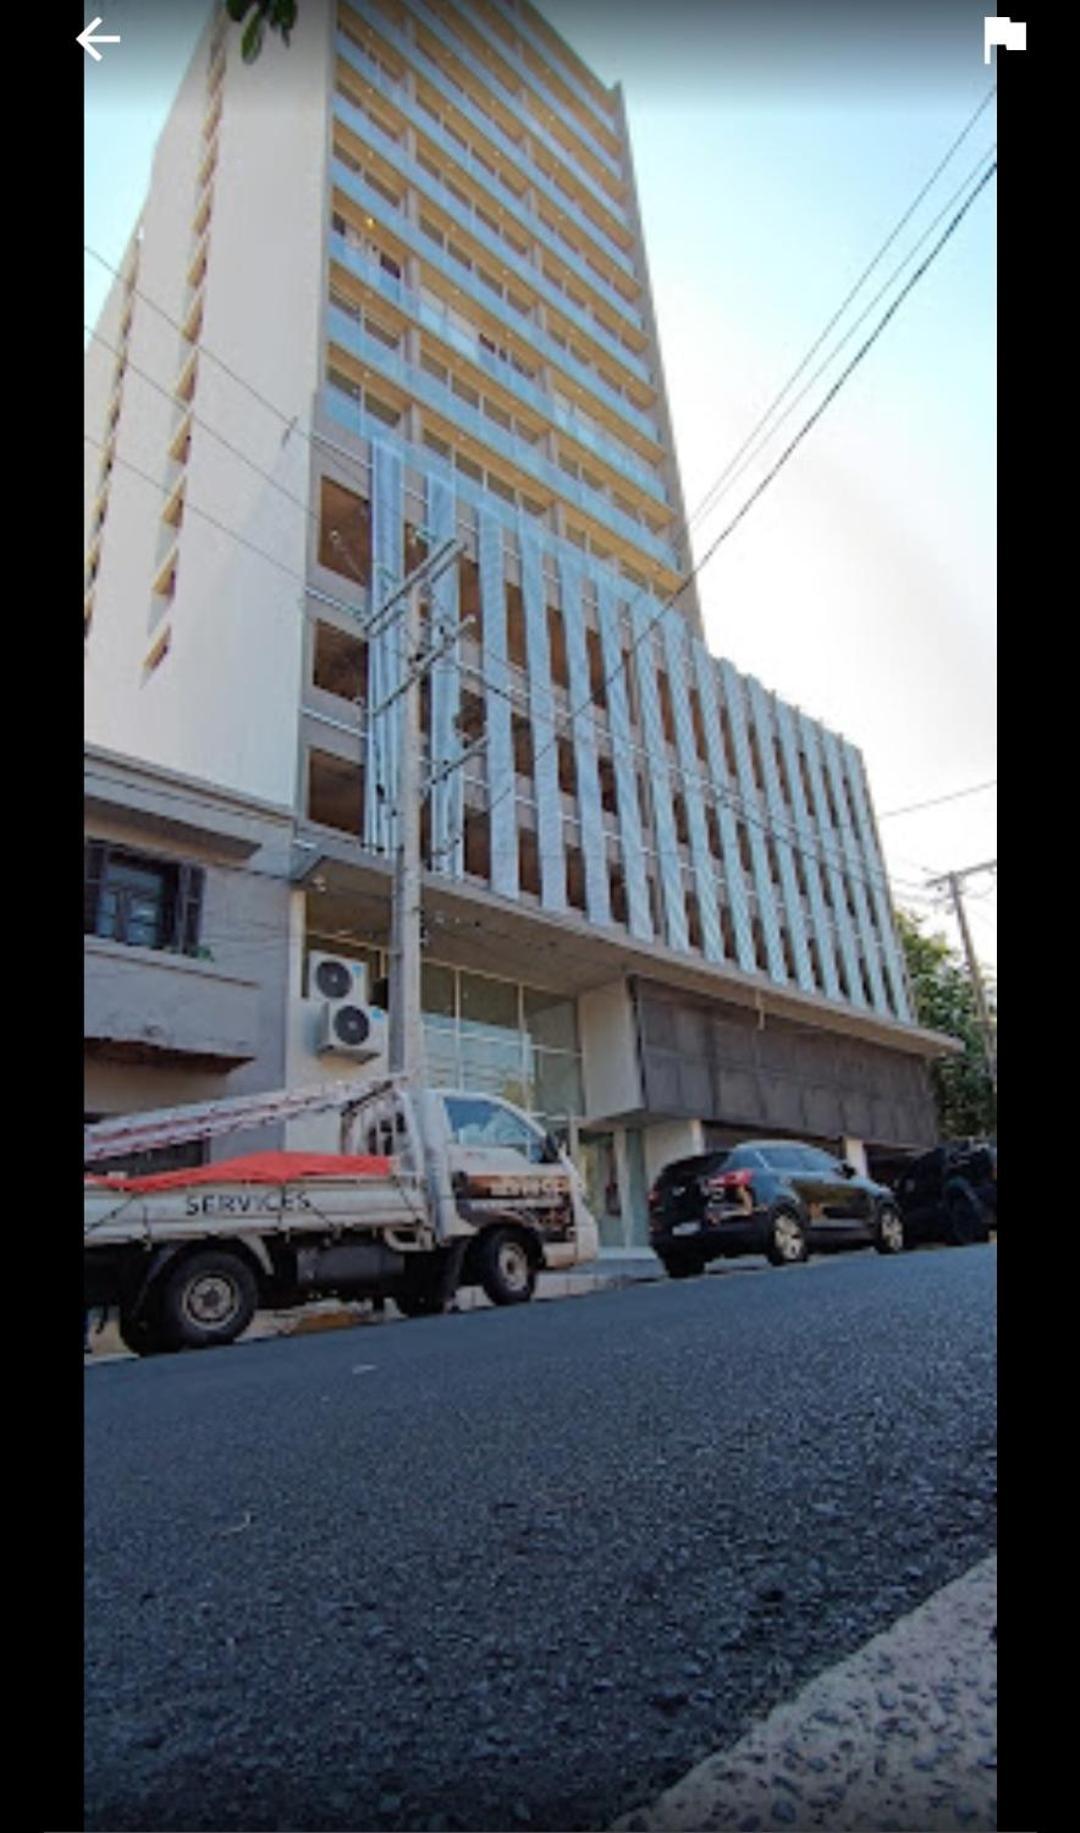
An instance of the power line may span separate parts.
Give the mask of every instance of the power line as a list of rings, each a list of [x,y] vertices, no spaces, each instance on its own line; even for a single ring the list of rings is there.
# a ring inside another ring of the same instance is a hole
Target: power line
[[[770,484],[840,391],[852,373],[875,343],[904,300],[927,271],[997,169],[996,159],[966,200],[932,250],[879,321],[873,332],[827,392],[819,406],[803,425],[765,477],[706,552],[696,571],[700,569],[730,535]]]
[[[761,438],[755,441],[753,434],[740,450],[745,452],[748,444],[753,446],[741,463],[732,460],[722,477],[711,489],[709,496],[718,502],[750,468],[811,390],[814,384],[833,363],[874,309],[914,258],[955,203],[964,193],[996,150],[996,144],[986,150],[908,252],[897,265],[863,310],[815,370],[775,422]]]
[[[768,422],[832,330],[912,216],[992,100],[998,89],[995,82],[914,199],[903,214],[800,362],[750,432],[690,518],[690,523],[694,523],[760,432]]]
[[[881,334],[885,326],[898,309],[903,300],[930,266],[945,243],[954,232],[961,220],[996,169],[996,162],[983,177],[927,258],[920,266],[892,305],[886,312],[873,332],[829,391],[819,406],[806,422],[782,454],[777,462],[744,504],[737,514],[711,545],[701,560],[689,570],[679,586],[661,604],[655,614],[632,641],[628,654],[633,654],[640,646],[655,630],[665,612],[674,604],[694,578],[698,576],[705,565],[746,514],[749,509],[776,475],[822,414],[858,364]],[[311,444],[311,436],[303,429],[298,427],[295,417],[288,419],[283,412],[266,399],[263,395],[214,353],[209,351],[204,344],[196,343],[195,348],[202,351],[237,382],[287,425],[288,432],[295,428]],[[237,531],[229,529],[215,517],[198,506],[188,504],[185,500],[185,508],[190,508],[192,513],[200,515],[223,533],[231,535],[252,551],[258,554],[299,583],[307,590],[307,581],[305,577],[298,574],[242,536]],[[133,290],[178,329],[183,330],[178,322],[147,296],[136,286]],[[125,459],[118,460],[157,489],[162,489],[155,480]],[[88,253],[117,276],[121,277],[118,270],[114,268],[107,261],[88,245],[84,245]],[[568,715],[571,727],[580,714],[587,713],[592,704],[592,695],[588,701]],[[538,759],[557,747],[557,739],[552,739],[533,756],[534,769]],[[505,799],[510,790],[504,790],[493,799],[489,796],[487,807],[488,814]],[[862,878],[862,874],[854,872],[849,864],[838,860],[836,864],[838,869],[847,873],[852,880]],[[615,680],[622,667],[621,663],[606,676],[603,684],[605,687]],[[966,133],[987,104],[990,98],[988,96],[964,131]],[[820,343],[840,314],[838,312],[812,350],[820,347]],[[766,832],[775,833],[775,824],[759,822]],[[86,435],[87,439],[99,449],[103,449],[99,442]],[[870,272],[883,252],[884,247],[866,272]],[[743,818],[749,820],[753,818],[749,810],[744,810]],[[933,181],[932,179],[920,194],[917,203]],[[796,373],[800,373],[809,359],[809,355]],[[903,221],[906,221],[915,207],[914,203]],[[880,881],[887,884],[886,875],[880,874]],[[902,223],[889,240],[893,240]],[[864,879],[863,882],[868,883],[872,881]]]
[[[950,223],[931,251],[884,314],[870,335],[756,489],[686,575],[678,587],[662,603],[632,642],[628,653],[632,654],[656,629],[662,618],[728,538],[814,426],[880,336],[907,296],[933,263],[996,170],[996,160]],[[556,747],[557,741],[551,740],[534,755],[534,761]],[[508,791],[504,790],[488,804],[488,815],[505,798]],[[571,720],[588,711],[592,698],[571,713]],[[621,665],[617,665],[604,679],[605,688],[615,680]]]
[[[887,874],[870,868],[870,876],[853,868],[842,855],[834,853],[819,840],[808,848],[794,823],[763,817],[748,805],[738,789],[686,771],[680,766],[679,772],[685,783],[694,782],[710,790],[718,802],[727,805],[735,815],[770,838],[788,840],[804,855],[827,869],[837,870],[870,889],[876,886],[888,890],[890,882]],[[237,540],[248,550],[264,559],[307,590],[306,578],[196,504],[185,499],[185,511],[205,520],[220,532]],[[116,453],[115,461],[149,484],[160,496],[167,498],[172,492],[136,464]],[[592,698],[577,709],[557,714],[556,721],[572,730],[575,719],[590,709]],[[485,686],[515,704],[529,706],[528,698],[515,702],[512,694],[487,681],[480,670],[465,670],[480,676]],[[668,606],[664,605],[651,625],[632,643],[627,655],[632,654]],[[557,739],[533,754],[534,769],[538,758],[557,746]],[[645,747],[630,743],[635,759],[648,757]],[[87,432],[83,439],[100,451],[105,448]],[[492,807],[508,793],[502,792],[487,803],[489,815]],[[602,684],[607,687],[619,672],[620,663]],[[364,844],[367,850],[380,854],[386,850]],[[351,607],[341,605],[352,616],[356,616]],[[302,607],[296,610],[303,617]],[[399,649],[399,659],[405,660]]]
[[[711,777],[697,776],[680,768],[684,782],[694,782],[709,789],[720,803],[727,805],[736,816],[770,837],[793,842],[804,856],[813,858],[819,865],[845,873],[852,882],[859,882],[872,889],[875,884],[888,889],[888,875],[870,868],[871,876],[853,869],[841,855],[832,853],[821,841],[808,848],[794,823],[762,817],[747,805],[739,789],[715,783]],[[306,575],[297,572],[201,507],[185,498],[185,511],[205,520],[222,533],[235,539],[251,552],[263,558],[308,591]],[[164,499],[172,492],[136,464],[116,453],[115,461],[149,484]],[[577,709],[557,714],[555,723],[564,725],[572,731],[574,719],[591,709],[592,698]],[[530,708],[527,697],[515,703],[511,694],[489,682],[480,670],[470,670],[483,680],[485,686],[515,704]],[[626,653],[631,655],[673,600],[676,593],[668,603],[661,606],[658,615]],[[533,762],[557,746],[558,739],[534,753]],[[99,450],[104,450],[102,443],[86,432],[83,439]],[[644,746],[631,744],[635,758],[648,757]],[[604,679],[603,687],[609,686],[619,672],[620,664]],[[356,619],[356,613],[353,608],[340,602],[337,607]],[[382,849],[372,846],[369,850],[379,853]],[[489,801],[488,812],[495,803]],[[398,650],[399,659],[404,660],[402,653]]]
[[[307,584],[306,578],[237,531],[229,527],[208,511],[193,503],[185,495],[184,514],[190,513],[205,520],[221,532],[233,539],[306,588]],[[167,497],[173,493],[155,478],[128,459],[116,452],[114,461],[141,478],[163,496]],[[85,431],[83,440],[101,452],[106,449],[104,443]]]
[[[255,555],[262,558],[302,586],[306,596],[312,589],[306,575],[298,572],[236,530],[228,526],[199,505],[191,502],[185,493],[184,511],[204,520],[220,532],[237,541]],[[381,607],[376,607],[365,612],[360,608],[330,597],[319,589],[319,596],[327,603],[347,616],[357,625],[362,636],[367,625],[376,622],[381,614]],[[163,498],[168,499],[172,494],[172,489],[117,452],[113,454],[114,461],[150,485]],[[103,452],[106,445],[84,431],[84,442]],[[406,661],[403,652],[399,649],[394,652],[399,660]],[[301,607],[295,607],[303,617]]]
[[[303,499],[297,496],[247,454],[229,440],[200,415],[191,410],[189,416],[192,423],[200,427],[292,503],[296,505],[306,517],[314,523],[318,521],[316,514]],[[84,322],[84,330],[113,355],[123,360],[125,368],[144,381],[174,405],[179,405],[174,389],[160,382],[128,357],[97,330]]]
[[[880,813],[877,819],[882,820],[912,813],[942,805],[975,794],[997,787],[997,778],[988,781],[913,805]]]

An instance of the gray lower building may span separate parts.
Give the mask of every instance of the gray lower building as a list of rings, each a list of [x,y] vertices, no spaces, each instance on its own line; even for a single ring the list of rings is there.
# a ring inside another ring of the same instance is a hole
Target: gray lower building
[[[89,746],[85,752],[84,923],[84,1107],[87,1120],[279,1087],[286,1075],[286,1012],[292,813],[129,758]],[[200,1146],[176,1148],[174,1163],[197,1161]],[[233,1152],[250,1142],[236,1135],[219,1147]]]

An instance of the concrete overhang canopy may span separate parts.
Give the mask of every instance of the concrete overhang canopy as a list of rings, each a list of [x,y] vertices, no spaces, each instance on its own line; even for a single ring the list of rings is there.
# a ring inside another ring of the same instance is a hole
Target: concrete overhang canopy
[[[243,795],[134,759],[87,746],[84,753],[84,811],[89,820],[132,820],[140,832],[180,847],[212,848],[215,853],[238,860],[247,859],[268,845],[280,844],[289,834],[295,818],[292,809]]]
[[[868,1009],[854,1007],[721,964],[688,957],[660,944],[641,944],[619,929],[599,928],[575,913],[559,914],[503,897],[479,885],[458,883],[428,872],[424,879],[424,911],[430,956],[442,962],[576,996],[624,977],[645,979],[709,1000],[732,1003],[797,1024],[834,1031],[925,1059],[958,1054],[963,1048],[956,1040]],[[363,852],[345,836],[306,830],[301,838],[317,841],[307,881],[318,880],[316,924],[320,931],[384,944],[389,934],[392,863]]]

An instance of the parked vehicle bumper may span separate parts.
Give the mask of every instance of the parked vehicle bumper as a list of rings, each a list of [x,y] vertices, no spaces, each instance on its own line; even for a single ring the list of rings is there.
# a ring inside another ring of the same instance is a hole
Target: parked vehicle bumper
[[[765,1252],[769,1241],[770,1226],[768,1210],[740,1210],[708,1215],[686,1232],[674,1232],[669,1229],[651,1236],[651,1245],[658,1256],[691,1254],[709,1260],[731,1255]]]

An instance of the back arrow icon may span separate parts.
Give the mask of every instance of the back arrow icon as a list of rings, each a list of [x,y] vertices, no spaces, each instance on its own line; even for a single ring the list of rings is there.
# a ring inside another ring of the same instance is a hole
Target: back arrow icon
[[[95,29],[104,22],[98,17],[91,21],[82,33],[78,35],[77,40],[95,61],[102,61],[102,54],[95,48],[98,43],[117,43],[121,42],[119,35],[99,35],[94,38]]]

